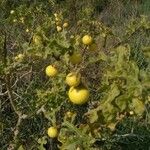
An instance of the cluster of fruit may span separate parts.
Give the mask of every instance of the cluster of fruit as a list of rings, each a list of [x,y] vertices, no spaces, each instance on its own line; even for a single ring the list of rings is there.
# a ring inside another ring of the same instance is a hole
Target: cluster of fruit
[[[25,25],[26,24],[25,21],[25,17],[22,17],[18,18],[17,14],[16,16],[16,11],[15,10],[11,10],[10,13],[11,16],[15,16],[12,18],[15,18],[11,21],[14,23],[20,23]],[[25,31],[27,33],[31,30],[28,28],[26,28]]]
[[[89,92],[87,88],[81,83],[81,74],[78,72],[70,72],[66,77],[66,84],[71,87],[70,88],[68,93],[70,101],[75,104],[85,104],[83,103],[87,102],[89,96]],[[56,76],[58,72],[57,68],[53,65],[48,65],[50,66],[47,66],[45,71],[47,76],[52,77]],[[87,45],[91,45],[93,40],[92,41],[92,37],[88,35],[85,35],[82,39],[83,44]],[[79,56],[78,54],[74,54],[74,55],[71,55],[70,60],[73,61],[74,64],[76,62],[72,60],[80,60],[78,59],[73,59],[77,56],[75,55]]]
[[[72,71],[74,72],[70,72],[66,77],[65,82],[70,88],[69,89],[68,95],[69,99],[73,104],[80,105],[84,104],[88,101],[90,93],[87,87],[82,83],[81,79],[81,75],[79,71]],[[58,70],[57,70],[56,66],[52,65],[50,65],[46,67],[45,71],[46,75],[50,77],[54,77],[58,74]],[[91,47],[89,46],[93,45],[93,40],[91,36],[87,35],[84,35],[82,39],[82,43],[88,47]],[[57,137],[58,133],[57,128],[53,126],[49,128],[48,129],[48,133],[49,137],[53,138]],[[74,54],[70,56],[70,61],[74,64],[80,61],[81,59],[81,55],[77,54]],[[80,59],[77,59],[78,58]],[[79,61],[76,61],[77,60]]]
[[[54,14],[55,18],[56,28],[58,32],[61,32],[63,28],[67,28],[69,26],[68,22],[64,22],[61,28],[62,21],[61,17],[58,17],[60,16],[56,13]]]

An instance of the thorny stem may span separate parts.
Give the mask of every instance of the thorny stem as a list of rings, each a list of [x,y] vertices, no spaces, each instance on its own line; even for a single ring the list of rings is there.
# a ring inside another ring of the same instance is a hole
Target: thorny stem
[[[103,49],[104,48],[106,48],[107,38],[107,34],[104,39]]]
[[[13,133],[14,135],[13,139],[14,141],[12,145],[12,143],[8,146],[11,147],[13,148],[11,149],[15,149],[15,145],[17,141],[17,137],[19,133],[19,128],[23,119],[25,119],[27,116],[23,114],[19,111],[17,109],[15,106],[14,102],[13,101],[14,97],[13,99],[13,94],[11,89],[10,80],[10,74],[9,74],[7,75],[6,75],[5,79],[7,91],[10,102],[13,109],[16,114],[17,114],[18,118],[15,128]]]
[[[10,102],[13,109],[18,116],[20,115],[20,113],[16,108],[13,102],[13,95],[11,90],[10,81],[10,74],[8,74],[8,76],[7,74],[5,78],[7,91]]]
[[[84,58],[86,51],[87,47],[86,45],[83,49],[82,54],[82,58],[83,58],[82,62],[78,64],[75,66],[75,70],[77,70],[77,68],[79,68],[77,72],[80,71],[84,62]]]
[[[112,47],[115,48],[121,45],[122,44],[123,44],[129,41],[132,36],[138,32],[141,28],[142,27],[138,27],[136,30],[127,37],[126,36],[125,40],[119,42]]]
[[[13,141],[14,139],[13,145],[11,142],[8,148],[8,150],[10,146],[12,149],[15,149],[16,144],[17,140],[17,138],[19,131],[19,127],[22,121],[22,119],[24,119],[28,116],[24,115],[21,115],[23,114],[19,111],[17,109],[13,101],[14,100],[10,81],[11,74],[6,74],[5,76],[5,80],[7,92],[9,99],[11,105],[15,113],[17,114],[18,118],[13,134],[14,134]],[[7,45],[6,37],[6,33],[5,36],[4,47],[4,51],[3,62],[5,67],[7,67],[7,50],[6,43]]]
[[[18,116],[18,120],[16,124],[16,126],[14,132],[14,143],[16,143],[18,132],[19,134],[19,127],[21,123],[22,119],[22,115],[21,112],[19,112],[15,106],[14,102],[13,101],[13,95],[10,84],[10,74],[6,75],[6,79],[5,77],[7,91],[10,102],[11,105],[14,111],[17,115]]]

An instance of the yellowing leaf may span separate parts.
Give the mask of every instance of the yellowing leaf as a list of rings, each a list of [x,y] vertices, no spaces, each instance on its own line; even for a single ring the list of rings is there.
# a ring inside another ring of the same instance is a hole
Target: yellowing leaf
[[[88,114],[88,116],[90,123],[93,123],[97,121],[99,117],[97,113],[97,110],[95,109],[91,110],[90,110]]]
[[[106,122],[110,122],[115,119],[116,113],[116,108],[111,104],[108,103],[102,106],[102,112]]]
[[[19,150],[24,150],[23,146],[21,144],[18,149]]]
[[[145,107],[142,101],[137,98],[134,98],[132,99],[131,108],[136,114],[140,115],[144,112],[145,108]]]
[[[116,123],[111,123],[106,126],[112,131],[114,131],[116,128]]]

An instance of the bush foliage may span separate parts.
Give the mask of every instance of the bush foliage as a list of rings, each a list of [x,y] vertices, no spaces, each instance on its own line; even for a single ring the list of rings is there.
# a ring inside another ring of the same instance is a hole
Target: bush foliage
[[[1,34],[0,39],[0,103],[1,109],[0,114],[0,148],[3,150],[9,150],[13,149],[20,150],[85,150],[148,150],[150,147],[150,42],[150,29],[149,14],[150,2],[146,0],[125,1],[121,0],[94,0],[90,1],[68,0],[36,0],[32,1],[28,0],[23,1],[9,0],[2,0],[0,3],[0,30]],[[69,87],[64,80],[70,72],[81,73],[81,82],[78,89],[85,87],[90,93],[87,104],[79,105],[75,105],[70,101],[68,95]],[[54,66],[58,71],[56,76],[50,77],[45,74],[45,68],[50,65]],[[58,128],[58,134],[57,138],[50,138],[47,133],[48,128],[52,126]],[[82,39],[84,35],[89,35],[93,38],[92,45],[84,45]]]

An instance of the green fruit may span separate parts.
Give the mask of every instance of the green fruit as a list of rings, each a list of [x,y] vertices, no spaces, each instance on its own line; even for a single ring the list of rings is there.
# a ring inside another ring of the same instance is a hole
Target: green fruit
[[[42,37],[38,35],[34,35],[33,38],[33,43],[36,45],[41,45],[42,43]]]
[[[69,59],[71,63],[75,65],[76,64],[77,64],[81,63],[82,59],[82,57],[80,53],[75,53],[77,52],[73,53],[70,57],[70,59]]]

